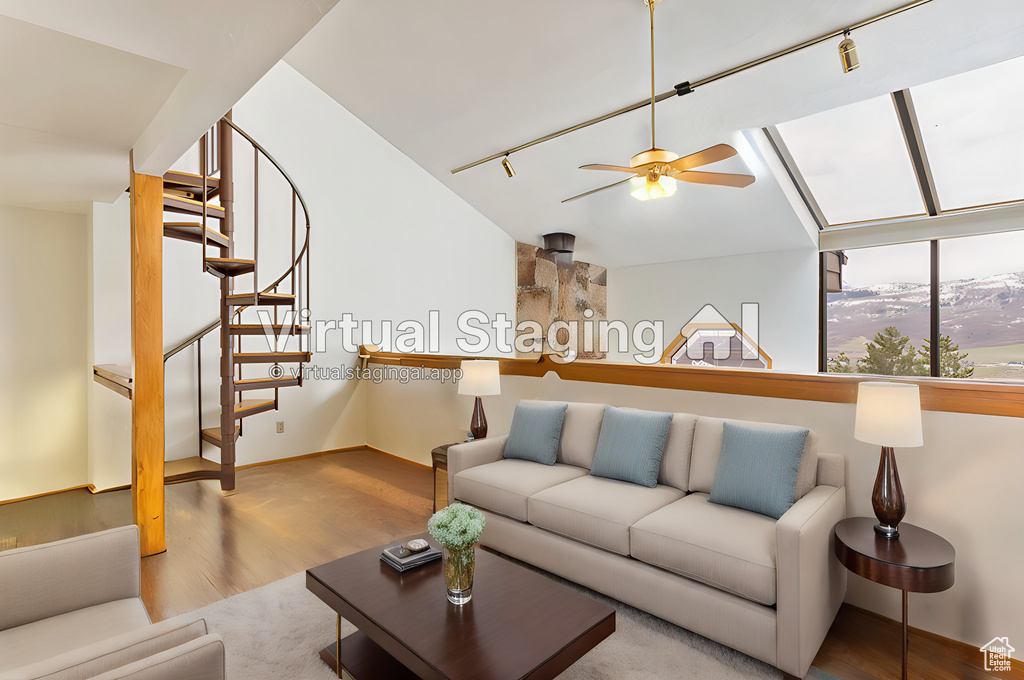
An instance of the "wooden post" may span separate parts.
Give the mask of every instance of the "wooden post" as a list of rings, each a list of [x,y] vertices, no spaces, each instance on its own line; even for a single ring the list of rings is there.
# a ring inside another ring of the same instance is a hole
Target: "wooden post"
[[[166,551],[164,515],[164,397],[162,303],[163,178],[132,173],[131,177],[131,234],[132,348],[134,375],[134,392],[132,402],[132,504],[133,518],[140,531],[142,556],[148,556]]]

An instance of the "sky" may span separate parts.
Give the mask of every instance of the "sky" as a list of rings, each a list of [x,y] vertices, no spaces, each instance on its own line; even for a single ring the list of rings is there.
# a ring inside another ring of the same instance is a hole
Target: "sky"
[[[940,280],[945,281],[963,279],[983,278],[1003,273],[1024,272],[1024,230],[1004,233],[941,240],[940,245]],[[884,283],[927,283],[929,279],[930,244],[926,242],[850,250],[845,251],[849,259],[843,270],[844,288],[858,288]]]

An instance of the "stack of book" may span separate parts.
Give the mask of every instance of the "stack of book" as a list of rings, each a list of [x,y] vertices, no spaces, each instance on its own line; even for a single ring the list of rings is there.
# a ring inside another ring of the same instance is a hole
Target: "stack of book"
[[[434,561],[441,558],[441,551],[433,547],[413,553],[397,544],[385,548],[381,554],[381,560],[398,571],[404,572]]]

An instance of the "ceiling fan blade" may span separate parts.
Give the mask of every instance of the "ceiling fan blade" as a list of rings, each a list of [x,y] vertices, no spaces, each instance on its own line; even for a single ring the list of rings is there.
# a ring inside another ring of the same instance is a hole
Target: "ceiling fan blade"
[[[612,184],[588,191],[561,201],[564,204],[590,195],[628,182],[634,178],[630,177]]]
[[[734,148],[726,144],[719,144],[717,145],[689,155],[668,163],[669,166],[676,170],[683,171],[713,163],[735,156],[737,152]]]
[[[714,173],[698,171],[684,171],[684,172],[669,173],[674,179],[694,183],[726,186],[738,188],[743,188],[750,185],[755,181],[755,177],[750,175],[719,173]]]
[[[629,167],[600,164],[590,164],[588,165],[580,166],[580,169],[603,170],[622,172],[627,172],[633,174],[638,174],[638,169]]]

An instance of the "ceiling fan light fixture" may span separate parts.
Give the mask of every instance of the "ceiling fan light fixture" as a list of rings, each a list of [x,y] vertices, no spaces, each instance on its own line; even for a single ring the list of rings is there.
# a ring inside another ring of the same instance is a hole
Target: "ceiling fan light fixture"
[[[844,73],[848,73],[853,70],[859,68],[860,64],[855,43],[849,36],[849,31],[844,31],[845,38],[838,46]]]
[[[676,181],[668,176],[663,175],[654,180],[649,177],[633,177],[630,182],[632,188],[631,195],[636,199],[641,201],[654,200],[674,195],[676,191],[677,187]]]
[[[513,167],[507,154],[502,160],[501,164],[506,173],[508,178],[512,178],[516,176],[516,172]]]

